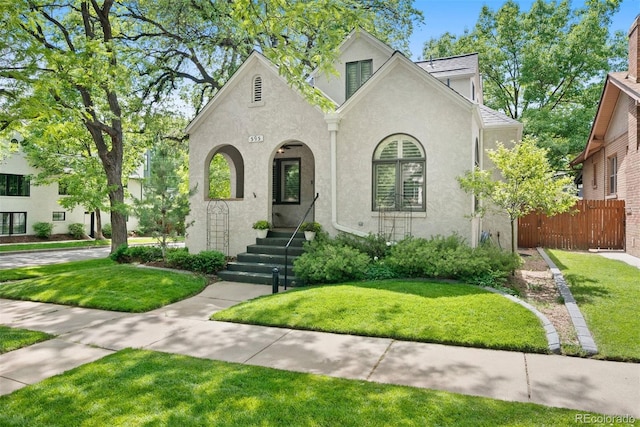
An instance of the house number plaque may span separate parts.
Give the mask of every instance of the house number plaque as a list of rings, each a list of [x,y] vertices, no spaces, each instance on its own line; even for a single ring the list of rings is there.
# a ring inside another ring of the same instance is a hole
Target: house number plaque
[[[250,135],[248,138],[248,142],[253,143],[259,142],[263,142],[264,140],[264,139],[263,135]]]

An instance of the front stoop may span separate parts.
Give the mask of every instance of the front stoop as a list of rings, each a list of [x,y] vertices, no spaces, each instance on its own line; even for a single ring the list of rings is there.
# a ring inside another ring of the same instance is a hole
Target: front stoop
[[[227,263],[227,269],[218,272],[217,276],[223,280],[268,285],[272,285],[273,277],[273,268],[279,268],[279,285],[284,287],[285,273],[285,246],[291,236],[291,233],[279,231],[269,231],[267,238],[256,238],[256,244],[247,246],[247,252],[238,254],[237,261]],[[304,252],[303,243],[305,241],[303,233],[297,233],[288,249],[287,270],[287,281],[286,286],[294,287],[303,285],[302,281],[295,277],[293,271],[293,261]]]

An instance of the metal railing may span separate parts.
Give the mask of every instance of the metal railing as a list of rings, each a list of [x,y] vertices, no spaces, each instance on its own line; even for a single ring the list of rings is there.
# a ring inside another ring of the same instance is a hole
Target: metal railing
[[[316,201],[319,197],[319,193],[317,193],[309,207],[302,218],[299,222],[296,228],[285,246],[284,277],[284,289],[287,290],[288,268],[288,250],[292,242],[309,213],[314,206]]]

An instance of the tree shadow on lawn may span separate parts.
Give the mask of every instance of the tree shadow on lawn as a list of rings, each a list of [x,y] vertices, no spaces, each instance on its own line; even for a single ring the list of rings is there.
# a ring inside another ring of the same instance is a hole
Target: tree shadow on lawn
[[[334,284],[320,285],[316,287],[348,286],[362,288],[387,291],[424,297],[429,298],[454,297],[472,295],[485,294],[489,292],[477,286],[471,285],[461,282],[445,279],[390,279],[388,280],[357,282],[350,282]]]
[[[610,291],[601,285],[599,281],[577,274],[566,274],[564,277],[568,284],[572,295],[578,304],[585,303],[593,303],[596,298],[606,298],[611,295]]]
[[[496,424],[510,425],[551,416],[562,424],[571,422],[574,412],[528,404],[499,403],[495,400],[400,386],[394,386],[213,361],[146,351],[125,350],[115,354],[0,398],[0,420],[8,423],[28,420],[41,425],[137,423],[171,425],[356,425],[374,421],[379,425],[442,425],[447,424],[472,425],[479,419],[492,420]]]

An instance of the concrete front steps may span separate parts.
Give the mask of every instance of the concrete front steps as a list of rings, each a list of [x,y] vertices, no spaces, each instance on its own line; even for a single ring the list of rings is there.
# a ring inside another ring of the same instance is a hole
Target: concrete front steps
[[[279,271],[279,285],[284,287],[285,259],[285,246],[291,237],[292,231],[270,231],[265,239],[257,238],[256,244],[247,246],[247,251],[237,255],[237,261],[228,263],[226,270],[218,271],[217,276],[222,279],[229,281],[259,284],[272,285],[273,275],[273,268],[277,267]],[[302,282],[293,275],[293,260],[303,253],[304,233],[297,233],[288,249],[287,272],[287,287],[303,286]]]

